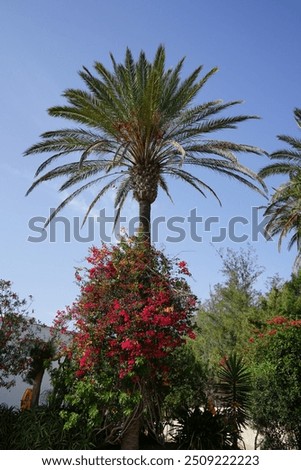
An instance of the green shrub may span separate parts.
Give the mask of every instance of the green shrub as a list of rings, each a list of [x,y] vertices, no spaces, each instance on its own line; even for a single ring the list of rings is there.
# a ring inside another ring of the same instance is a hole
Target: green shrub
[[[5,404],[1,404],[0,407],[0,450],[6,450],[15,449],[12,446],[13,438],[19,414],[19,411],[13,407],[9,407]]]
[[[60,415],[60,410],[47,407],[40,407],[22,412],[13,408],[2,405],[0,408],[0,449],[4,449],[9,450],[13,449],[24,450],[64,450],[87,449],[93,449],[97,446],[102,446],[96,431],[90,433],[80,424],[70,431],[64,430],[64,422]]]
[[[185,414],[183,414],[179,421],[178,431],[175,438],[178,449],[195,450],[193,449],[204,450],[211,450],[226,449],[230,448],[230,443],[227,439],[227,432],[225,425],[224,417],[218,411],[214,416],[209,410],[201,410],[198,406],[192,410],[187,409]]]

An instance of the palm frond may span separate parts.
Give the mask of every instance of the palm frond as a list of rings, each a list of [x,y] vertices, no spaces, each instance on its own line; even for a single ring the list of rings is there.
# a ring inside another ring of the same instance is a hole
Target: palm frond
[[[264,178],[268,176],[272,176],[284,174],[288,174],[288,175],[292,172],[298,170],[300,170],[300,166],[285,162],[280,162],[278,163],[274,163],[266,166],[259,171],[258,174],[260,177]]]
[[[120,178],[120,176],[117,177],[109,182],[104,186],[102,188],[97,194],[92,201],[89,206],[85,214],[82,224],[82,226],[84,225],[91,211],[104,194],[109,190],[115,187],[116,184]]]
[[[295,149],[300,151],[301,149],[301,139],[298,139],[290,136],[284,135],[278,135],[278,139],[284,142],[285,142]],[[286,150],[288,153],[289,154],[288,150]]]
[[[215,191],[208,185],[206,183],[190,173],[180,168],[171,168],[164,171],[165,173],[183,180],[192,186],[198,191],[205,197],[207,196],[203,190],[203,189],[207,190],[209,192],[216,198],[220,205],[222,205],[220,200]]]

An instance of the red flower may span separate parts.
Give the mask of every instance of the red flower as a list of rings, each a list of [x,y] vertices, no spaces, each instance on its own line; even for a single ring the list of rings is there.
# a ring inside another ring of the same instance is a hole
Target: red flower
[[[85,286],[83,290],[87,293],[95,291],[94,290],[94,286],[90,284],[89,284]]]
[[[190,275],[189,268],[188,270],[187,263],[184,261],[180,261],[179,263],[178,261],[178,266],[182,274],[186,275]]]
[[[282,316],[277,316],[272,319],[267,321],[268,325],[269,324],[281,325],[284,324],[288,322],[288,319]]]
[[[189,331],[188,334],[189,338],[193,339],[194,341],[196,339],[196,335],[193,331]]]
[[[301,320],[291,320],[289,323],[290,327],[291,326],[301,327]]]
[[[132,340],[128,339],[122,342],[121,343],[121,347],[122,349],[126,349],[130,350],[134,348],[135,346],[134,342]]]
[[[75,373],[76,377],[78,378],[82,378],[85,374],[85,372],[81,370],[77,370]]]

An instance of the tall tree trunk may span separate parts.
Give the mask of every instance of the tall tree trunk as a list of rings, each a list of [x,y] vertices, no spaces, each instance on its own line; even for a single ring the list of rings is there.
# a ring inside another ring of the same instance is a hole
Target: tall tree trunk
[[[121,443],[121,450],[139,450],[139,442],[141,423],[141,414],[140,414],[142,403],[140,403],[137,410],[133,412],[129,422],[122,436]],[[139,231],[145,241],[151,244],[151,203],[146,200],[139,200]]]
[[[31,408],[38,406],[41,388],[42,381],[44,374],[45,369],[43,368],[39,370],[35,377],[33,382],[32,397],[31,404]]]
[[[139,416],[134,416],[125,431],[122,437],[121,444],[121,449],[124,450],[138,450],[139,448],[140,427],[141,423],[140,414],[137,415]]]
[[[150,223],[151,217],[151,203],[148,201],[144,200],[140,200],[139,203],[139,223],[140,227],[139,228],[140,232],[145,240],[149,242],[150,245],[151,243],[151,221]]]

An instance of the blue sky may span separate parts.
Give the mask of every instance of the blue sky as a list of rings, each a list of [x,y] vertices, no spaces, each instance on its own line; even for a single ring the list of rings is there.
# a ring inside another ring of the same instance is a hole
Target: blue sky
[[[109,52],[122,62],[127,45],[137,55],[142,48],[151,59],[160,42],[166,46],[168,66],[173,66],[186,55],[183,77],[203,63],[205,72],[217,65],[220,69],[199,95],[199,102],[210,99],[243,100],[243,104],[236,108],[237,113],[260,115],[261,119],[243,123],[238,129],[218,136],[261,147],[269,152],[282,147],[276,136],[281,133],[299,137],[292,110],[301,106],[300,97],[301,64],[299,47],[300,43],[301,3],[297,0],[206,0],[151,0],[110,0],[54,0],[50,2],[13,0],[9,2],[0,0],[1,10],[0,20],[1,68],[0,78],[1,186],[1,266],[0,277],[11,280],[22,298],[32,293],[34,300],[32,304],[36,317],[50,324],[56,311],[71,303],[78,293],[74,280],[74,267],[82,265],[92,243],[99,244],[99,237],[95,235],[94,242],[64,241],[63,223],[57,225],[55,241],[50,241],[49,231],[46,240],[38,243],[27,239],[39,235],[30,230],[29,221],[36,217],[47,217],[50,209],[61,201],[57,182],[42,185],[26,198],[25,193],[32,182],[35,170],[43,160],[43,156],[22,157],[23,152],[39,139],[40,133],[67,125],[48,116],[47,107],[63,103],[61,95],[65,88],[83,86],[77,73],[83,65],[92,70],[95,59],[109,66]],[[295,252],[288,253],[285,242],[280,254],[277,250],[277,240],[266,242],[259,233],[257,241],[252,239],[251,208],[265,204],[264,199],[247,188],[219,176],[205,174],[207,182],[213,185],[223,202],[222,209],[213,198],[200,198],[197,193],[175,182],[170,182],[174,204],[161,194],[154,205],[153,217],[182,217],[181,228],[187,233],[183,241],[167,241],[167,237],[177,238],[178,233],[171,233],[164,224],[159,225],[157,247],[164,247],[167,253],[187,260],[193,275],[191,282],[194,292],[202,299],[207,298],[210,287],[220,280],[220,259],[215,250],[221,248],[246,249],[248,241],[258,254],[258,263],[266,268],[258,287],[263,289],[266,278],[278,273],[286,280],[290,277]],[[73,227],[75,217],[82,218],[91,194],[87,193],[62,213]],[[187,219],[193,209],[202,219],[197,228],[198,236],[203,236],[203,242],[192,240]],[[241,156],[241,161],[255,171],[267,163],[266,157]],[[229,229],[234,217],[243,217],[245,225],[239,222],[235,225],[236,237],[247,234],[247,240],[240,243],[229,240]],[[101,202],[98,209],[105,208],[108,215],[113,215],[113,193]],[[137,214],[136,203],[129,199],[123,214],[129,219]],[[203,232],[205,221],[210,217],[219,217],[219,222],[212,225],[212,232]],[[211,243],[222,227],[227,228],[227,235],[222,242]],[[267,182],[270,189],[280,183],[282,179],[270,178]]]

